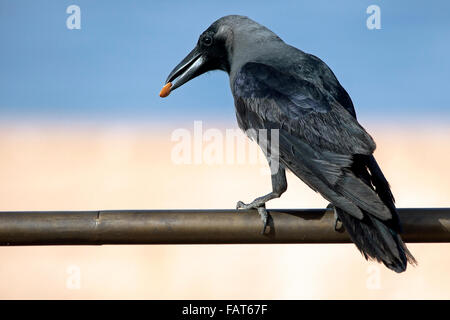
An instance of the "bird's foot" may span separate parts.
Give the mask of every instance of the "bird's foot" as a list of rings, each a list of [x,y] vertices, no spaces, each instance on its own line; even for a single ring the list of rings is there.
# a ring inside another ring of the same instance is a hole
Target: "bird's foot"
[[[333,209],[334,215],[334,230],[337,232],[343,232],[344,230],[344,228],[342,222],[339,217],[336,210],[335,206],[330,203],[327,207]]]
[[[257,209],[257,208],[262,206],[265,207],[265,204],[267,200],[271,200],[270,199],[268,196],[265,196],[257,198],[255,200],[248,204],[243,203],[245,202],[239,201],[238,202],[236,206],[236,209]]]
[[[236,206],[236,209],[245,209],[243,210],[250,209],[257,209],[263,223],[263,228],[261,234],[265,234],[266,228],[267,230],[268,221],[270,217],[266,209],[264,201],[263,203],[258,203],[256,200],[251,203],[247,204],[239,200]]]

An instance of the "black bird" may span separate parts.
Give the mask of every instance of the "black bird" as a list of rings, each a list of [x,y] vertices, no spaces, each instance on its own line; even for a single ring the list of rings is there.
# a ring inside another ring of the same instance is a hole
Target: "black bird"
[[[372,138],[357,121],[352,100],[328,66],[318,58],[289,45],[267,28],[244,16],[233,15],[220,18],[200,35],[197,45],[171,72],[160,95],[165,96],[188,81],[208,71],[223,70],[229,74],[230,84],[235,103],[237,120],[240,128],[257,141],[265,153],[272,170],[272,192],[256,199],[248,204],[238,201],[237,208],[256,208],[264,221],[263,233],[267,224],[266,201],[280,197],[287,188],[285,170],[288,169],[327,200],[334,209],[336,222],[340,221],[365,258],[384,263],[388,268],[398,272],[406,271],[407,263],[416,264],[415,260],[400,237],[401,228],[393,197],[389,185],[373,155],[376,146]],[[267,147],[275,138],[260,139],[255,133],[263,129],[276,130],[278,149],[268,151]],[[280,165],[271,166],[275,162]]]

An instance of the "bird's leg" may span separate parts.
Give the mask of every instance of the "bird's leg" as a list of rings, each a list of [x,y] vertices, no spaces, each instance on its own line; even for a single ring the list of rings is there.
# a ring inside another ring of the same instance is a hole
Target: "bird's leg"
[[[339,217],[337,213],[336,208],[333,204],[330,203],[327,207],[333,209],[334,215],[334,227],[335,231],[339,232],[343,230],[343,226],[342,222]]]
[[[250,203],[246,204],[239,200],[235,208],[240,209],[257,209],[260,215],[263,222],[263,227],[262,234],[264,234],[267,226],[269,216],[265,207],[266,202],[275,198],[279,198],[287,189],[287,183],[286,179],[285,168],[279,167],[276,172],[271,174],[272,184],[272,192],[265,195],[257,198]]]

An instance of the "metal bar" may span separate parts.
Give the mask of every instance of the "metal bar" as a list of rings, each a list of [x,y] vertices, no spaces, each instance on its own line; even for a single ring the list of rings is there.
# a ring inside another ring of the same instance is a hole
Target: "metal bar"
[[[126,210],[104,211],[66,212],[0,212],[0,246],[27,245],[91,245],[114,244],[223,244],[270,243],[346,243],[350,242],[347,232],[334,232],[332,211],[327,209],[281,210],[268,210],[272,218],[270,222],[270,231],[264,235],[260,234],[262,227],[262,223],[256,211],[216,210]],[[419,209],[398,209],[404,230],[402,237],[406,242],[450,242],[450,208],[421,208]]]

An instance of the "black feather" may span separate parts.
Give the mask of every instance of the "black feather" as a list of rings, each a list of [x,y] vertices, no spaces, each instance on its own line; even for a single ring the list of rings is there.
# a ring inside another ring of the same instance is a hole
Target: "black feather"
[[[308,77],[261,63],[252,62],[244,65],[236,76],[232,86],[239,126],[245,131],[249,129],[279,129],[280,162],[314,190],[318,192],[335,206],[338,215],[353,241],[366,259],[372,259],[383,263],[389,268],[399,273],[406,269],[407,262],[416,263],[413,256],[409,252],[399,235],[401,229],[392,194],[388,183],[372,154],[375,148],[375,144],[370,136],[357,122],[352,102],[345,90],[339,84],[329,68],[317,58],[309,55],[301,58],[310,62]]]

